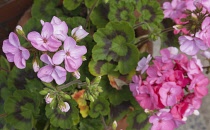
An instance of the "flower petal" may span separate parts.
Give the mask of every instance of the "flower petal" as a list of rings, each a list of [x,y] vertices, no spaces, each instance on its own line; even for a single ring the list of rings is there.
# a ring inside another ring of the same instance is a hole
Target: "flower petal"
[[[47,22],[45,22],[42,29],[41,36],[44,38],[48,39],[53,33],[53,27],[51,23]]]
[[[43,81],[48,83],[52,81],[53,79],[53,77],[51,75],[54,69],[53,68],[51,65],[47,65],[43,67],[38,71],[37,75],[38,77],[39,78]]]
[[[63,50],[59,50],[61,51],[56,52],[53,56],[52,60],[54,64],[58,65],[61,64],[66,56],[65,52]]]
[[[40,58],[40,60],[49,65],[53,65],[51,58],[46,54],[42,54]]]

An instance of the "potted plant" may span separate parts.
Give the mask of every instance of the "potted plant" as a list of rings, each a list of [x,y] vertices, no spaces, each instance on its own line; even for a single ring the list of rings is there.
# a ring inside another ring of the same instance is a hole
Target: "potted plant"
[[[0,56],[0,76],[2,80],[0,81],[1,95],[0,117],[1,128],[6,129],[29,129],[60,130],[64,129],[95,130],[107,130],[126,129],[130,130],[139,129],[146,130],[151,128],[153,130],[162,130],[166,128],[172,130],[185,123],[187,117],[192,114],[198,114],[202,99],[207,93],[208,78],[204,76],[202,65],[199,59],[195,56],[199,51],[208,58],[208,35],[205,35],[208,27],[209,16],[208,7],[203,3],[195,3],[191,0],[179,3],[175,0],[161,4],[157,1],[153,0],[124,0],[120,1],[112,0],[38,0],[34,0],[31,10],[31,17],[23,27],[19,26],[16,27],[16,33],[10,32],[8,39],[4,39],[2,50],[7,57]],[[173,37],[170,41],[174,47],[167,47],[168,32],[175,31]],[[151,44],[157,42],[162,43],[161,49],[151,51]],[[152,52],[160,52],[160,56],[151,55]],[[9,62],[14,63],[14,67],[10,66]],[[173,20],[164,20],[164,18],[169,18]],[[180,47],[181,52],[175,47]],[[171,27],[165,27],[167,23]]]

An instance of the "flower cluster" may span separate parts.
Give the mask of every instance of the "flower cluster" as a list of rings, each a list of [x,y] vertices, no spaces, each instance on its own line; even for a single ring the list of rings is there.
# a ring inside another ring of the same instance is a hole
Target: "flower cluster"
[[[142,108],[144,108],[146,112],[153,113],[149,120],[153,125],[151,130],[161,130],[166,126],[168,130],[172,130],[178,127],[182,124],[184,124],[188,116],[192,114],[199,114],[198,111],[201,105],[202,98],[208,94],[207,86],[209,82],[208,78],[204,76],[201,62],[195,55],[190,59],[184,54],[179,54],[177,48],[173,47],[170,47],[160,50],[161,56],[156,56],[153,61],[153,65],[143,67],[144,69],[147,68],[146,73],[147,74],[146,79],[142,79],[140,75],[134,75],[132,79],[134,83],[130,83],[130,89],[133,95]],[[147,63],[150,59],[148,57]]]
[[[72,36],[68,36],[68,27],[66,23],[58,18],[54,16],[50,22],[45,22],[41,19],[42,28],[41,33],[35,31],[29,32],[26,38],[25,34],[21,26],[16,26],[17,33],[24,37],[26,40],[30,42],[33,47],[28,47],[33,49],[27,49],[21,46],[18,36],[12,32],[9,34],[9,38],[3,41],[3,50],[9,62],[14,62],[17,68],[22,69],[26,67],[26,62],[30,57],[30,52],[33,58],[33,68],[36,73],[37,71],[37,77],[43,81],[49,83],[54,80],[59,85],[63,84],[66,80],[67,72],[71,72],[78,80],[80,77],[80,73],[77,71],[82,64],[83,60],[83,55],[87,53],[87,50],[85,46],[80,46],[76,43],[89,34],[81,26],[74,28],[71,32]],[[67,102],[62,102],[59,106],[62,112],[66,112],[71,108]],[[51,103],[53,98],[49,97],[49,92],[46,96],[46,103],[49,104]],[[38,59],[40,55],[40,61]],[[43,63],[37,62],[42,61]]]
[[[68,27],[66,23],[58,18],[54,16],[50,22],[45,22],[41,19],[42,29],[41,33],[34,31],[28,33],[27,39],[36,50],[34,56],[33,67],[35,72],[38,72],[37,75],[41,80],[48,83],[54,81],[59,85],[63,84],[66,80],[67,72],[72,72],[77,78],[81,78],[79,72],[77,71],[82,64],[83,60],[82,55],[86,54],[87,50],[85,46],[80,46],[75,43],[88,35],[88,33],[80,26],[73,29],[71,33],[72,37],[67,35],[68,31]],[[3,51],[6,55],[9,62],[14,62],[18,68],[22,69],[26,67],[26,61],[30,56],[29,50],[21,46],[18,37],[15,33],[11,32],[8,39],[3,41]],[[39,66],[41,65],[37,61],[37,50],[43,52],[39,59],[46,65],[41,68]],[[23,29],[19,25],[17,28],[17,32],[24,35]],[[64,61],[64,68],[61,66]]]
[[[169,18],[173,20],[177,25],[174,26],[175,30],[174,31],[175,34],[181,33],[183,35],[179,37],[180,49],[180,50],[188,55],[195,55],[199,52],[204,56],[209,59],[210,57],[210,53],[208,49],[209,49],[210,45],[209,41],[210,37],[209,33],[210,17],[210,5],[208,1],[206,0],[177,0],[173,0],[170,2],[166,2],[163,4],[164,16],[165,18]]]

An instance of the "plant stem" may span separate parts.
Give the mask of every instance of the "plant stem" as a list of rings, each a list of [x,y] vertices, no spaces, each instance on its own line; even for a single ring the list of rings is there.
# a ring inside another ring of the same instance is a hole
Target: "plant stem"
[[[0,118],[3,118],[7,116],[7,114],[5,113],[1,114],[0,113]]]
[[[47,130],[50,124],[50,121],[48,120],[45,125],[44,129],[42,130]]]
[[[105,128],[105,130],[108,130],[109,128],[107,125],[103,116],[101,116],[101,119],[103,124]]]
[[[88,14],[87,18],[86,19],[85,27],[86,29],[90,18],[90,16],[92,12],[96,6],[99,0],[96,0],[92,7],[91,8],[89,13]]]
[[[61,90],[67,88],[72,85],[75,84],[83,83],[79,80],[75,80],[73,81],[72,81],[66,84],[59,86],[58,89]]]
[[[136,29],[142,25],[146,23],[143,22],[141,23],[139,23],[133,26],[134,29]]]
[[[161,31],[161,33],[169,32],[174,30],[174,28],[172,27],[168,27],[170,28],[167,28]]]
[[[3,70],[9,73],[10,71],[1,67],[0,66],[0,70]]]

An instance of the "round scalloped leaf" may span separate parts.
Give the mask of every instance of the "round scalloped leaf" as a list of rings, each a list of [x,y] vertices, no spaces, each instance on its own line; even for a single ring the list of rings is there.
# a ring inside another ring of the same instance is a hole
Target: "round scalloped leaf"
[[[99,118],[94,118],[96,119],[90,118],[86,118],[80,121],[80,123],[79,130],[101,130],[105,129],[103,128],[103,124],[101,123],[101,119]]]
[[[101,76],[109,74],[113,72],[115,67],[115,65],[106,61],[102,60],[100,60],[96,62],[92,59],[89,63],[89,65],[88,65],[90,73],[95,76]]]
[[[93,102],[90,103],[90,109],[89,113],[90,117],[95,118],[99,116],[99,115],[103,115],[104,116],[109,114],[110,112],[109,103],[106,99],[102,97],[98,97],[98,99]]]
[[[109,20],[112,21],[124,21],[128,22],[131,26],[133,26],[136,20],[134,14],[134,5],[130,3],[122,1],[118,2],[120,3],[114,3],[110,5],[110,10],[108,16]]]
[[[58,4],[59,0],[34,0],[34,1],[31,11],[32,17],[39,19],[45,20],[47,21],[51,20],[52,16],[56,15],[56,11],[55,8]]]
[[[69,100],[70,109],[69,111],[65,113],[66,112],[61,112],[59,108],[57,107],[54,109],[50,108],[50,106],[48,105],[46,105],[46,114],[47,118],[51,119],[50,120],[50,123],[55,127],[59,127],[64,129],[68,129],[73,127],[78,124],[80,119],[79,118],[79,111],[76,106],[77,106],[77,104],[74,100],[70,99],[72,100]]]
[[[70,11],[76,9],[79,5],[80,7],[80,5],[83,0],[64,0],[63,3],[63,4],[66,9]]]
[[[144,22],[147,24],[142,24],[142,28],[145,29],[149,29],[148,26],[151,28],[156,28],[160,26],[161,22],[163,19],[164,18],[163,11],[160,6],[160,5],[157,1],[153,0],[139,0],[137,4],[137,9],[140,13],[141,15],[139,19],[139,22]]]
[[[149,118],[148,120],[148,116],[145,112],[144,114],[143,108],[142,110],[135,110],[130,114],[128,115],[127,120],[128,124],[129,124],[127,128],[127,130],[140,130],[138,129],[144,130],[148,130],[150,127],[150,123],[148,122]]]
[[[90,20],[91,20],[93,24],[97,26],[97,28],[101,28],[106,26],[105,25],[109,22],[108,15],[109,9],[109,5],[107,4],[99,4],[98,6],[94,8],[94,9],[90,15]]]
[[[33,125],[34,119],[39,113],[39,107],[40,95],[36,93],[32,93],[28,91],[24,90],[16,90],[13,95],[8,98],[5,102],[4,107],[4,109],[7,115],[6,120],[7,123],[11,124],[14,128],[22,130],[27,130],[32,129]]]

